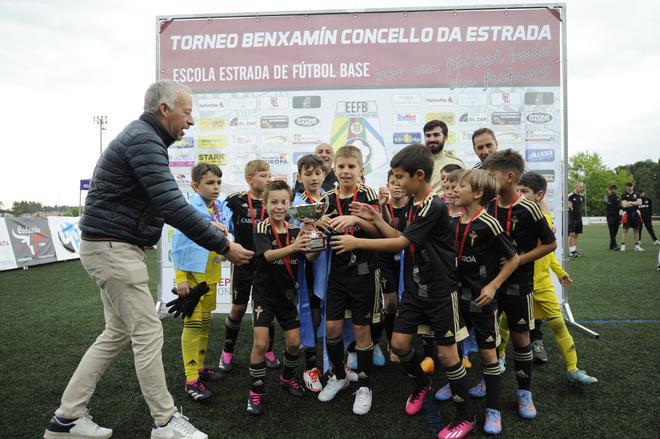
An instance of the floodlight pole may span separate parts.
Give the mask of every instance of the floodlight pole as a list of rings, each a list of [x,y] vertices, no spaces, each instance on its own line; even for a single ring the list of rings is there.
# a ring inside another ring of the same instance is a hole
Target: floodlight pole
[[[106,130],[105,125],[107,125],[108,121],[108,119],[106,115],[103,115],[99,116],[93,116],[93,122],[99,125],[99,139],[100,155],[102,155],[102,148],[103,142],[102,144],[103,131]]]

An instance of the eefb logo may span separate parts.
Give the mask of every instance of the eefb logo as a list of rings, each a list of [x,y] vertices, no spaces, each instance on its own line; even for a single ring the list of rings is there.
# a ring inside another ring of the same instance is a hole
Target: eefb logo
[[[553,149],[527,149],[526,152],[526,161],[531,162],[553,162],[555,159],[555,153]]]
[[[393,134],[393,143],[397,145],[405,144],[408,145],[408,144],[421,143],[421,134],[413,132],[400,132]]]

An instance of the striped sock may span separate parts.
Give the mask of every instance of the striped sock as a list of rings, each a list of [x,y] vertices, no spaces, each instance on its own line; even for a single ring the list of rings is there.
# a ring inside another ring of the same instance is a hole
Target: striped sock
[[[522,390],[530,390],[531,383],[533,355],[531,344],[524,347],[520,347],[514,346],[514,364],[516,372],[516,376],[518,383],[518,388]]]
[[[466,379],[466,375],[467,373],[461,361],[453,366],[444,368],[448,378],[453,397],[452,398],[456,405],[458,416],[460,419],[472,421],[474,420],[471,407]]]
[[[296,370],[298,361],[301,355],[298,353],[294,355],[285,350],[284,352],[284,356],[282,376],[287,381],[293,378]]]
[[[264,394],[264,381],[266,374],[266,365],[265,361],[258,363],[251,363],[249,369],[249,374],[251,378],[251,391],[255,393]]]
[[[482,368],[483,377],[486,385],[487,397],[487,407],[495,410],[500,411],[501,407],[501,373],[498,361],[492,364],[484,364]]]

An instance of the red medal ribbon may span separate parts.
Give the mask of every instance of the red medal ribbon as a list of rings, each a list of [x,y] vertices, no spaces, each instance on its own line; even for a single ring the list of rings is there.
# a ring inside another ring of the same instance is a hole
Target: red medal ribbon
[[[390,198],[389,205],[389,209],[391,217],[391,220],[393,227],[397,227],[394,211],[392,200]]]
[[[460,219],[458,220],[455,231],[455,246],[457,249],[457,266],[460,262],[462,257],[464,246],[468,232],[472,223],[474,219],[476,219],[484,209],[482,208],[469,220],[463,233],[463,236],[460,243],[460,247],[459,248],[458,240],[460,223],[461,223]]]
[[[408,220],[407,224],[409,225],[416,216],[419,209],[419,206],[415,209],[415,213],[413,215],[414,202],[414,198],[413,200],[413,204],[410,209],[408,213]],[[415,264],[415,256],[414,252],[415,246],[413,242],[411,242],[410,247],[409,245],[411,257],[413,261],[413,264]],[[428,197],[433,191],[432,188],[425,196],[422,201],[420,205],[421,206]]]
[[[269,217],[269,222],[271,226],[272,231],[275,237],[278,249],[282,249],[283,247],[277,231],[271,219]],[[286,268],[292,280],[294,280],[293,272],[290,261],[290,256],[285,256],[287,257],[282,258]],[[288,224],[285,221],[286,233],[286,237],[285,246],[290,246],[290,237],[288,228]]]
[[[312,204],[317,202],[316,201],[308,191],[305,191],[305,194],[308,199],[308,204]]]
[[[505,227],[506,232],[507,236],[511,237],[510,236],[511,226],[512,208],[513,206],[520,197],[520,193],[516,193],[516,195],[510,205],[508,209],[507,219]],[[499,197],[498,196],[495,200],[495,216],[498,220],[499,222],[498,211]]]
[[[343,215],[341,204],[341,200],[339,196],[339,190],[337,190],[336,195],[337,209],[340,217],[341,216]],[[352,203],[356,202],[357,199],[358,189],[356,188],[353,195]],[[355,231],[355,230],[354,226],[353,228],[352,226],[350,235],[354,235]],[[348,234],[347,230],[345,228],[344,230],[344,234]]]
[[[250,195],[250,194],[249,190],[247,193],[247,197],[249,210],[249,214],[251,219],[251,223],[254,229],[255,225],[256,227],[255,220],[255,215],[254,213],[252,199]],[[263,221],[265,216],[265,210],[263,205],[262,204],[261,211],[260,220]]]
[[[218,222],[221,222],[221,217],[218,209],[215,203],[215,201],[213,201],[212,206],[215,216]]]

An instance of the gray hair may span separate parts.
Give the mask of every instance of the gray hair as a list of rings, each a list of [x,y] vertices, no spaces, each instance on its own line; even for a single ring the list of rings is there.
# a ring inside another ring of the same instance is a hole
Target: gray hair
[[[160,80],[150,85],[145,94],[144,105],[144,112],[155,114],[159,113],[161,103],[165,103],[168,108],[173,108],[179,91],[184,89],[187,93],[191,93],[190,89],[186,86],[173,80]]]

